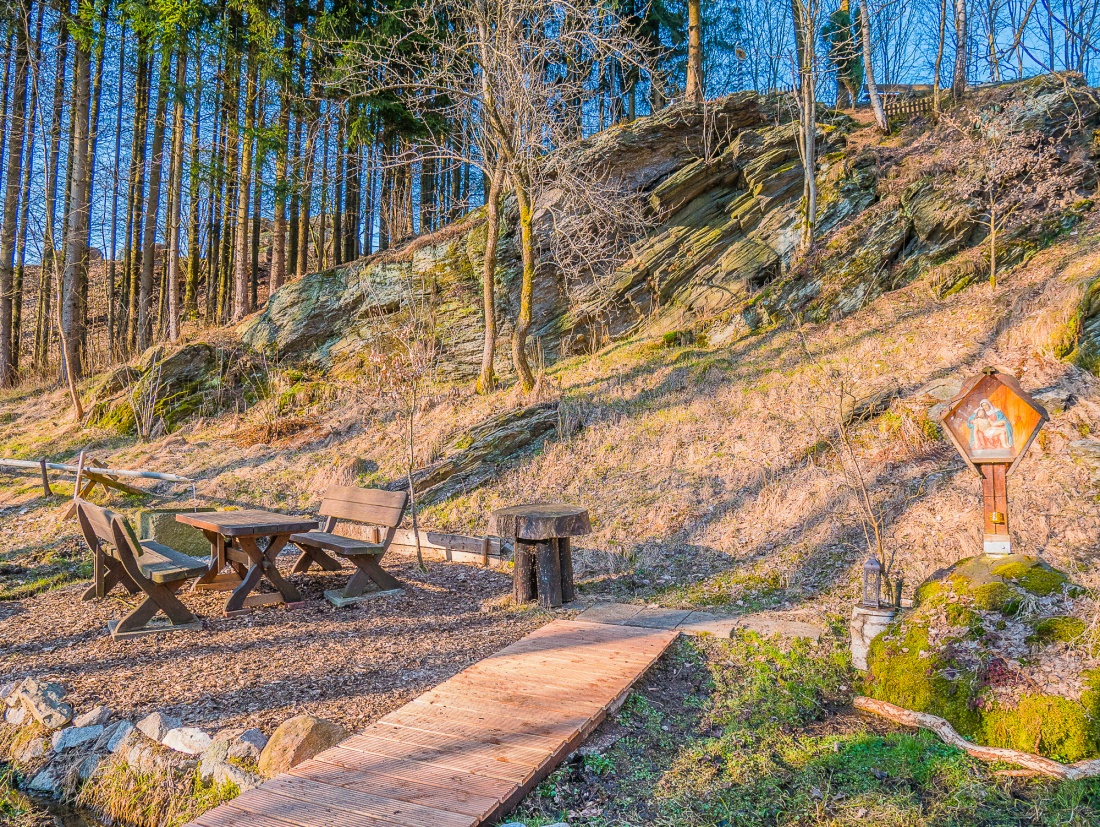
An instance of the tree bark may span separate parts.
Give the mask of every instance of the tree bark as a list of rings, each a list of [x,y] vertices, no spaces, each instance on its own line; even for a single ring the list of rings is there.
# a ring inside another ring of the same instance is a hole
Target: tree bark
[[[527,183],[521,173],[513,172],[511,176],[519,207],[522,263],[522,274],[519,306],[514,329],[512,344],[513,363],[522,389],[528,393],[534,388],[535,380],[527,359],[526,346],[532,320],[533,288],[535,273],[535,259],[532,204]]]
[[[939,116],[941,109],[942,66],[945,47],[946,29],[947,0],[940,0],[940,19],[937,50],[934,66],[933,93],[933,112],[935,119]]]
[[[166,126],[167,99],[170,93],[169,75],[170,71],[171,51],[164,46],[158,73],[158,89],[151,149],[148,193],[145,208],[141,268],[138,299],[137,346],[139,351],[143,351],[152,343],[152,309],[154,272],[156,261],[156,246],[163,165],[163,149]]]
[[[967,6],[966,0],[955,0],[956,53],[952,87],[952,93],[956,100],[965,93],[967,84],[968,33]]]
[[[69,12],[69,3],[62,3],[58,24],[58,44],[55,62],[52,107],[45,175],[45,211],[43,235],[43,253],[41,266],[34,355],[34,364],[37,370],[44,370],[48,361],[51,321],[51,299],[53,283],[56,277],[56,207],[61,135],[69,36],[65,18]]]
[[[169,196],[167,271],[166,285],[167,293],[167,334],[170,341],[178,341],[180,334],[181,310],[180,294],[181,282],[181,263],[180,234],[183,180],[184,133],[185,127],[184,98],[186,93],[187,63],[186,40],[182,38],[177,49],[174,94]]]
[[[147,147],[149,95],[151,83],[151,61],[147,43],[139,36],[138,47],[136,106],[134,118],[133,161],[134,174],[130,196],[132,200],[132,214],[128,222],[130,226],[129,238],[124,258],[126,272],[128,313],[127,318],[128,342],[131,348],[137,344],[138,313],[140,293],[139,288],[143,245],[142,240],[145,197],[145,162]]]
[[[498,162],[493,169],[491,184],[486,198],[487,222],[486,244],[482,270],[483,282],[483,311],[485,330],[481,370],[476,389],[480,393],[488,393],[495,389],[494,359],[497,334],[495,295],[495,280],[500,219],[500,199],[505,170],[503,164]]]
[[[868,0],[860,0],[861,24],[860,26],[864,64],[865,80],[872,109],[876,123],[880,131],[884,134],[888,132],[888,125],[882,102],[876,85],[873,67],[871,38],[870,34],[871,22]]]
[[[30,6],[29,0],[20,0],[15,7],[15,29],[14,80],[8,134],[8,149],[2,223],[0,230],[0,387],[11,387],[15,381],[15,358],[13,352],[13,297],[14,263],[22,167],[29,57],[28,52],[28,37]]]
[[[250,287],[249,308],[253,311],[258,305],[259,253],[261,229],[261,217],[263,186],[263,171],[265,155],[262,143],[258,138],[255,151],[256,155],[253,165],[254,171],[251,237]],[[263,86],[258,83],[259,70],[257,68],[257,85],[256,106],[257,110],[256,123],[259,131],[263,133],[266,116]]]
[[[200,185],[199,166],[199,142],[202,106],[202,75],[203,55],[200,48],[196,62],[196,82],[194,96],[194,107],[189,155],[189,202],[187,246],[188,250],[188,265],[184,293],[182,313],[190,318],[196,316],[198,311],[197,301],[200,273],[199,204]]]
[[[45,3],[39,2],[33,41],[33,51],[30,57],[30,80],[29,119],[26,130],[26,157],[23,166],[20,193],[20,211],[16,242],[16,256],[13,285],[12,356],[13,374],[18,375],[20,358],[22,331],[22,309],[27,238],[30,216],[30,200],[31,178],[34,167],[35,134],[37,118],[42,33]]]
[[[126,57],[126,30],[123,26],[119,56],[118,94],[116,105],[116,115],[114,153],[116,163],[113,173],[111,205],[111,235],[109,249],[109,258],[106,264],[107,286],[107,306],[108,348],[113,360],[121,357],[122,351],[117,340],[117,290],[116,275],[118,208],[120,189],[120,170],[117,162],[121,155],[122,122],[123,114],[123,96],[120,91],[124,88]]]
[[[232,315],[233,321],[240,321],[248,313],[250,252],[249,247],[249,208],[250,204],[253,149],[253,135],[255,123],[255,106],[256,86],[253,76],[253,57],[250,49],[246,77],[246,117],[245,132],[241,145],[239,170],[235,248],[235,264]]]
[[[90,205],[90,185],[88,163],[91,56],[85,44],[76,41],[74,52],[74,83],[72,104],[73,162],[67,214],[64,276],[61,287],[59,330],[63,345],[63,372],[70,389],[78,420],[83,415],[75,385],[82,373],[79,343],[83,335],[85,316],[80,294],[80,285],[86,276],[88,253],[88,236]]]

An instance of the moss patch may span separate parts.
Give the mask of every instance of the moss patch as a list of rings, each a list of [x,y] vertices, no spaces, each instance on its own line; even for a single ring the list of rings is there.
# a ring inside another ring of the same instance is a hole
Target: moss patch
[[[1093,724],[1084,706],[1080,703],[1058,696],[1030,694],[1023,697],[1015,709],[995,709],[985,715],[983,741],[988,745],[1015,749],[1047,756],[1063,762],[1073,762],[1095,755],[1097,750],[1096,735]]]
[[[981,585],[971,590],[975,607],[980,610],[997,612],[1008,615],[1015,614],[1019,607],[1019,596],[1013,588],[1004,583],[997,582]]]
[[[1065,616],[1056,616],[1039,621],[1036,625],[1034,633],[1028,638],[1028,642],[1037,643],[1069,642],[1081,636],[1086,631],[1086,624],[1080,618]]]

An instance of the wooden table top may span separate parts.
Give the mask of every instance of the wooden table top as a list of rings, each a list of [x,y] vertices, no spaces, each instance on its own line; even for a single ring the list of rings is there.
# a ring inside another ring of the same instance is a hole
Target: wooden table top
[[[226,537],[234,537],[298,533],[318,528],[318,521],[306,517],[287,515],[255,509],[246,510],[180,513],[175,516],[177,521],[201,529],[217,532]]]
[[[489,533],[498,536],[529,540],[543,540],[584,535],[592,532],[587,510],[581,507],[559,503],[528,503],[494,510],[490,516]]]

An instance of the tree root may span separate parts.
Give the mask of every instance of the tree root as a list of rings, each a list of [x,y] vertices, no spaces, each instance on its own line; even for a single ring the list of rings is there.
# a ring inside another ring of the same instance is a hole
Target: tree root
[[[989,747],[971,743],[965,739],[943,718],[930,714],[912,711],[887,702],[857,695],[853,703],[856,709],[880,716],[899,724],[930,730],[948,744],[964,751],[971,756],[984,761],[1014,764],[1024,768],[1032,773],[1065,780],[1075,780],[1100,776],[1100,759],[1087,760],[1068,765],[1033,754],[1005,748]]]

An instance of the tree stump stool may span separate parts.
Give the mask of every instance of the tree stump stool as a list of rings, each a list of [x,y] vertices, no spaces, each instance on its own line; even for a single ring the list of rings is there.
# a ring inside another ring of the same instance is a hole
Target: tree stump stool
[[[591,528],[587,509],[558,503],[536,503],[508,507],[491,512],[489,534],[514,538],[514,565],[513,596],[518,605],[537,598],[541,606],[549,608],[572,602],[575,596],[570,538],[590,533]]]

